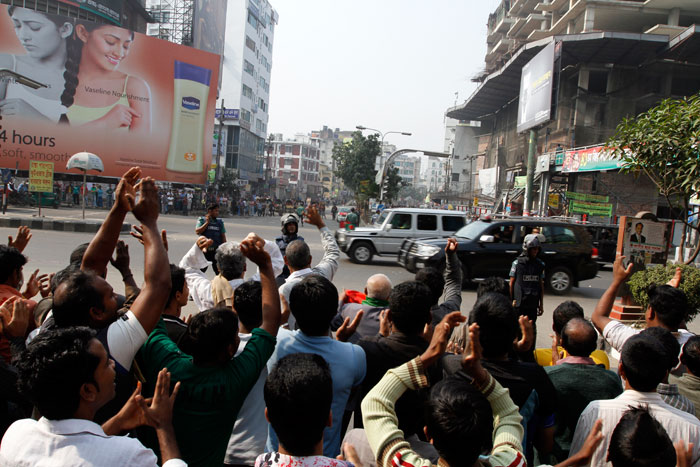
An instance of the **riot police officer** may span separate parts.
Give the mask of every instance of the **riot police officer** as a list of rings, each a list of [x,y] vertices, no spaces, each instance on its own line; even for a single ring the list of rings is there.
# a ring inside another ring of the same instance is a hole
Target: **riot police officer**
[[[298,234],[299,219],[296,214],[292,213],[282,215],[281,220],[281,227],[282,235],[275,239],[276,243],[284,257],[286,248],[292,241],[299,240],[304,240],[304,238]],[[277,282],[278,286],[284,283],[290,272],[286,264],[285,265],[283,271],[277,278]]]
[[[514,308],[518,316],[524,315],[532,321],[534,334],[533,347],[536,341],[536,318],[543,314],[544,277],[545,273],[545,263],[537,257],[542,247],[538,234],[529,234],[524,237],[523,252],[513,261],[510,273],[510,296]],[[532,352],[528,353],[532,356]]]

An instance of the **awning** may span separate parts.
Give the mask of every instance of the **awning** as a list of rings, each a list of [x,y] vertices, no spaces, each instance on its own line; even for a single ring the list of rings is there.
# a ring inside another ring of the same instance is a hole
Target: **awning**
[[[666,59],[670,59],[681,62],[700,63],[700,25],[692,25],[669,42],[667,47],[663,52],[662,56]]]
[[[658,56],[669,43],[667,36],[662,35],[607,32],[593,32],[587,33],[549,37],[526,44],[499,70],[489,75],[471,96],[461,105],[448,109],[446,116],[460,120],[486,120],[510,102],[518,98],[522,68],[528,62],[544,47],[554,41],[562,41],[561,66],[591,63],[636,66],[643,64],[651,58]]]

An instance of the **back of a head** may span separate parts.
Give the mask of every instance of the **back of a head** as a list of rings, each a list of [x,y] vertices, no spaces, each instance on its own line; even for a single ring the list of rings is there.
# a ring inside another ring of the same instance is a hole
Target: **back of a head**
[[[170,304],[175,298],[177,292],[182,292],[185,284],[185,269],[173,264],[169,264],[170,268],[171,282],[172,286],[171,288],[169,297],[166,306],[170,305]]]
[[[103,298],[96,289],[95,284],[97,277],[93,272],[73,269],[57,287],[53,299],[52,313],[57,327],[88,326],[90,322],[90,309],[94,307],[100,309],[104,308]]]
[[[518,329],[518,320],[508,298],[500,294],[494,293],[487,293],[478,300],[471,311],[468,320],[469,324],[478,323],[480,330],[480,342],[482,346],[484,357],[500,357],[507,353],[512,347],[513,342],[517,335]]]
[[[683,291],[668,285],[663,285],[657,286],[651,285],[647,291],[649,298],[649,305],[658,316],[659,320],[671,329],[675,330],[687,319],[689,307],[687,297]]]
[[[309,247],[303,240],[294,240],[287,245],[285,252],[285,256],[290,268],[297,270],[304,269],[310,266],[309,265],[311,260],[311,255]]]
[[[5,245],[0,245],[0,283],[5,283],[15,271],[17,271],[25,265],[27,261],[26,257],[16,248]]]
[[[321,440],[330,415],[333,392],[330,368],[325,360],[317,354],[295,353],[281,358],[267,377],[264,387],[264,398],[267,408],[267,416],[282,446],[293,456],[308,456],[313,454],[315,447]]]
[[[432,319],[431,308],[434,303],[433,296],[429,287],[422,282],[416,281],[406,281],[393,288],[389,298],[389,307],[391,320],[394,326],[401,332],[408,335],[418,335],[422,333],[426,324],[430,323]]]
[[[564,327],[561,334],[563,348],[572,356],[587,357],[596,349],[597,341],[597,334],[592,324],[586,320],[581,318],[571,318]]]
[[[509,292],[505,282],[502,278],[496,277],[490,277],[485,279],[478,284],[476,294],[477,292],[477,299],[481,298],[481,297],[487,293],[497,293],[502,294],[505,296],[509,296]]]
[[[664,348],[655,338],[648,334],[640,333],[629,338],[623,346],[620,360],[626,380],[633,389],[640,392],[654,392],[659,383],[663,380],[668,370],[668,357]]]
[[[220,362],[227,349],[228,345],[235,343],[238,333],[238,317],[228,308],[220,307],[207,310],[194,315],[189,323],[183,349],[193,357],[195,363],[206,365],[213,364]]]
[[[306,276],[291,289],[289,303],[290,309],[301,331],[310,336],[323,336],[328,334],[331,320],[337,312],[338,302],[338,294],[337,289],[329,280],[322,276],[313,274]]]
[[[259,281],[250,280],[243,283],[235,289],[233,303],[234,310],[238,316],[239,320],[247,330],[251,330],[260,326],[262,322],[262,287]]]
[[[425,284],[431,291],[432,302],[431,306],[437,304],[443,293],[445,282],[443,275],[436,269],[431,267],[427,267],[418,271],[415,275],[414,280]]]
[[[392,284],[389,278],[384,274],[376,274],[369,277],[366,284],[367,292],[368,297],[380,300],[388,300],[392,290]]]
[[[493,416],[491,407],[485,396],[463,378],[453,376],[442,380],[433,386],[430,392],[430,396],[425,407],[425,417],[428,434],[441,457],[451,466],[472,466],[482,452],[489,451],[493,428]]]
[[[245,270],[246,260],[240,249],[239,244],[231,241],[221,244],[217,249],[215,255],[217,266],[223,277],[230,281],[231,280],[238,279],[242,277]]]
[[[676,453],[672,441],[664,428],[650,413],[646,407],[631,407],[622,417],[611,434],[608,452],[607,461],[612,463],[613,467],[676,467]]]
[[[642,331],[642,334],[650,336],[660,344],[664,350],[664,354],[667,360],[667,368],[669,371],[675,368],[679,364],[680,345],[677,339],[668,329],[656,326],[650,327]]]
[[[79,267],[81,266],[84,255],[87,250],[89,243],[83,243],[75,248],[71,253],[69,259],[70,266],[71,265]]]
[[[89,352],[89,346],[95,335],[94,331],[85,327],[72,327],[45,331],[37,335],[27,347],[18,362],[18,387],[20,392],[37,407],[42,416],[52,420],[73,418],[80,401],[80,390],[82,385],[94,381],[94,374],[99,362],[99,357]]]
[[[693,336],[687,341],[683,347],[683,351],[680,359],[690,373],[695,376],[700,377],[700,336]]]
[[[577,302],[569,300],[558,305],[553,312],[553,324],[554,330],[557,335],[561,335],[562,332],[567,322],[573,318],[584,318],[584,310]]]

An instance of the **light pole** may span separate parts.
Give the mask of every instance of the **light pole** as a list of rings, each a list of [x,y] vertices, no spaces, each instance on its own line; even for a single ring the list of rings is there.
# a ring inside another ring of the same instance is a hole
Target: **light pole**
[[[384,139],[386,135],[393,134],[398,134],[406,136],[410,136],[413,134],[409,132],[397,131],[390,131],[383,133],[379,130],[372,128],[366,127],[358,124],[355,128],[361,131],[364,130],[369,130],[377,132],[381,135],[380,156],[380,165],[379,170],[382,174],[382,177],[379,189],[380,189],[380,201],[384,200],[383,199],[383,185],[385,166],[384,168],[383,153],[384,155],[383,149]]]

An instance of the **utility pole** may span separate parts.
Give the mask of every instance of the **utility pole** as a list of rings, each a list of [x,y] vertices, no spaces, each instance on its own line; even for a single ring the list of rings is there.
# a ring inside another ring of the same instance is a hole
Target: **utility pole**
[[[536,162],[535,156],[537,145],[537,129],[534,128],[530,130],[529,143],[528,157],[526,177],[526,183],[525,198],[523,210],[523,216],[531,216],[533,201],[532,197],[534,180],[534,173]]]

